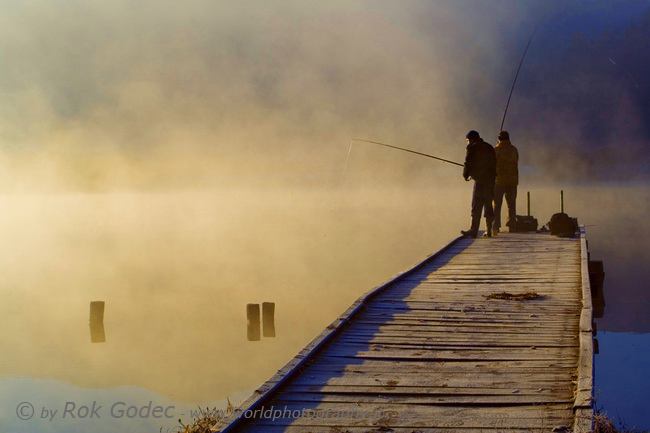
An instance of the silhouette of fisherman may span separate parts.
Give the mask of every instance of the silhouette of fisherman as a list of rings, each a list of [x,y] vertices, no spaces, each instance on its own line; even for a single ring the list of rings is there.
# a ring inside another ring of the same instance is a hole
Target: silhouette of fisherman
[[[501,210],[504,194],[507,203],[508,211],[508,219],[506,224],[509,228],[510,233],[516,231],[516,203],[518,179],[518,161],[519,157],[517,148],[511,144],[508,131],[500,131],[498,137],[498,142],[495,149],[496,157],[496,182],[494,194],[494,210],[495,214],[493,226],[493,234],[499,233],[501,226]]]
[[[466,181],[473,179],[474,184],[471,208],[471,229],[461,232],[464,236],[473,237],[477,236],[480,224],[481,214],[485,208],[484,214],[486,221],[487,231],[486,236],[492,237],[492,228],[494,213],[492,204],[495,186],[496,170],[496,157],[494,148],[490,144],[485,142],[476,130],[470,130],[466,136],[467,147],[463,175]]]

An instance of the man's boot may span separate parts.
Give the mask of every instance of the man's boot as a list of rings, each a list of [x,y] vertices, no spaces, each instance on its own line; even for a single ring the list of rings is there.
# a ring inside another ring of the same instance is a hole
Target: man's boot
[[[471,229],[465,231],[461,231],[461,232],[463,236],[476,238],[478,233],[478,229],[480,224],[480,216],[478,217],[472,217]]]
[[[492,230],[493,218],[486,218],[486,223],[487,227],[486,234],[487,237],[492,237]]]

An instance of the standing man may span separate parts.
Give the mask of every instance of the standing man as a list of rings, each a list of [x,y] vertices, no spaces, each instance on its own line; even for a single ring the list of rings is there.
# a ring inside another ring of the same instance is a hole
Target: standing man
[[[508,131],[501,131],[498,136],[498,142],[496,146],[496,182],[494,194],[494,209],[495,215],[493,229],[494,234],[499,233],[501,226],[501,210],[504,194],[507,203],[508,211],[508,220],[506,224],[509,228],[510,233],[516,231],[516,202],[518,179],[518,151],[516,147],[511,144]]]
[[[492,145],[483,141],[478,132],[474,130],[470,130],[466,136],[467,147],[463,173],[464,180],[469,181],[470,177],[475,181],[473,191],[471,210],[471,228],[466,231],[460,231],[465,236],[476,238],[479,229],[481,214],[484,208],[484,215],[486,219],[487,231],[487,236],[491,238],[494,213],[492,203],[495,188],[496,168],[496,160],[495,151]]]

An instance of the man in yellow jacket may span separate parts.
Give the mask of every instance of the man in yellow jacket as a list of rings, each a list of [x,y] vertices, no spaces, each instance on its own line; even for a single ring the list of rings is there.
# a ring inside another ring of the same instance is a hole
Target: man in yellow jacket
[[[508,131],[500,131],[496,148],[496,179],[494,195],[494,211],[495,215],[493,223],[493,234],[499,233],[501,226],[501,210],[504,194],[507,203],[508,211],[508,218],[507,225],[512,233],[516,230],[516,203],[518,179],[518,161],[519,157],[517,148],[511,144]]]

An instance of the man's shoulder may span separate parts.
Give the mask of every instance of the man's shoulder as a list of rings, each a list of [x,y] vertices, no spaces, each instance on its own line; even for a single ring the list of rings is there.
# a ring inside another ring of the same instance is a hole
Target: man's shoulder
[[[493,147],[490,143],[483,141],[482,143],[482,147],[484,150],[484,151],[493,153],[495,150],[494,145]]]

